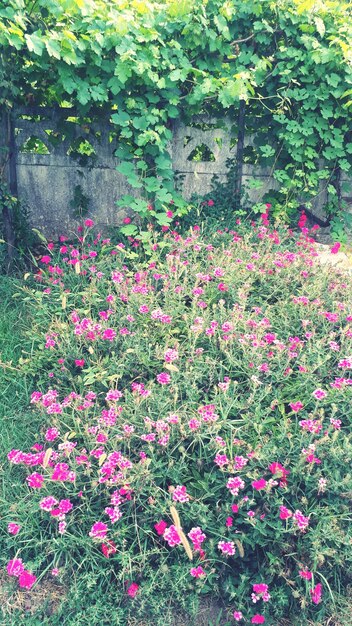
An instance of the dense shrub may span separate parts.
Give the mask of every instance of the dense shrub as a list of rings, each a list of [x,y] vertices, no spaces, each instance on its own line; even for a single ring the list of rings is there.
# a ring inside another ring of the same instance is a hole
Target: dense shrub
[[[346,277],[322,269],[316,261],[315,246],[304,229],[299,239],[261,226],[249,232],[219,232],[203,241],[195,226],[188,236],[169,234],[156,237],[150,248],[123,246],[93,233],[89,219],[76,243],[49,244],[34,280],[27,277],[26,298],[35,312],[36,325],[28,331],[34,346],[21,365],[37,379],[32,396],[33,410],[42,414],[42,429],[24,451],[9,451],[10,466],[23,477],[23,495],[6,510],[2,524],[10,524],[6,560],[13,585],[29,588],[49,572],[65,581],[81,572],[116,596],[116,605],[133,606],[134,614],[145,614],[169,600],[186,610],[200,594],[210,593],[225,600],[230,622],[278,624],[285,617],[301,625],[312,619],[317,623],[332,613],[335,597],[347,587],[350,550],[348,537],[351,443],[349,431],[351,387],[351,286]]]

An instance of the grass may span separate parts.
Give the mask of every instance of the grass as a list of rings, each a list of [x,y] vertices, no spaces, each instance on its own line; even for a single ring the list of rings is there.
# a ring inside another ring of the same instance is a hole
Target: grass
[[[18,369],[18,362],[21,357],[24,344],[24,330],[28,322],[25,303],[20,298],[16,297],[20,283],[16,280],[8,277],[0,277],[0,300],[1,304],[0,325],[0,392],[2,400],[0,407],[0,419],[6,419],[11,416],[15,416],[16,412],[28,406],[28,389],[27,382]]]
[[[0,418],[1,474],[0,507],[4,506],[15,499],[19,483],[16,479],[16,469],[9,466],[6,459],[6,455],[9,449],[27,445],[29,436],[34,436],[38,425],[38,418],[29,409],[30,382],[17,367],[22,356],[22,350],[29,349],[28,340],[25,335],[25,331],[29,324],[29,320],[25,302],[19,297],[15,297],[19,290],[20,281],[7,277],[0,277],[0,284],[0,399]],[[0,533],[0,547],[4,547],[6,540],[5,533]]]

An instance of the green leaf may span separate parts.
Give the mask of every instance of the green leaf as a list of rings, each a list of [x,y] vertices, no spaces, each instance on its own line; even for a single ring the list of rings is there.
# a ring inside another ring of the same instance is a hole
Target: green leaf
[[[127,161],[125,161],[123,162],[116,167],[117,171],[126,176],[130,176],[132,172],[133,174],[134,172],[134,168],[132,163]]]
[[[160,181],[155,177],[148,177],[144,179],[144,185],[147,191],[150,193],[154,192],[160,189]]]
[[[54,40],[55,39],[50,39],[45,42],[45,46],[47,51],[49,55],[57,59],[61,59],[61,48],[59,42]]]
[[[340,82],[341,79],[339,75],[335,73],[331,73],[326,75],[325,78],[328,84],[335,88],[337,87]]]
[[[123,111],[120,112],[116,113],[115,113],[111,115],[111,118],[114,124],[116,124],[120,126],[127,126],[129,121],[130,121],[130,116],[127,112]]]
[[[348,172],[351,168],[351,164],[346,160],[348,159],[339,159],[339,166],[343,171]]]
[[[41,56],[44,48],[45,44],[42,38],[35,33],[30,34],[32,35],[25,34],[25,39],[27,43],[27,46],[30,52],[34,52],[36,55]],[[41,31],[35,31],[38,33],[41,35]]]
[[[122,226],[120,229],[120,230],[124,235],[129,236],[133,236],[137,234],[138,232],[138,230],[136,226],[132,224],[127,224],[129,225]]]
[[[317,30],[321,37],[324,37],[325,33],[325,25],[323,20],[319,17],[315,17],[314,20],[316,27]]]
[[[260,146],[259,148],[262,153],[264,157],[270,157],[275,155],[275,151],[272,146],[268,145]]]
[[[168,78],[172,81],[176,81],[180,80],[181,76],[181,71],[180,69],[177,69],[173,70],[169,73]]]
[[[169,226],[172,221],[171,219],[167,217],[166,213],[161,213],[161,212],[155,214],[155,217],[159,225],[164,226]]]

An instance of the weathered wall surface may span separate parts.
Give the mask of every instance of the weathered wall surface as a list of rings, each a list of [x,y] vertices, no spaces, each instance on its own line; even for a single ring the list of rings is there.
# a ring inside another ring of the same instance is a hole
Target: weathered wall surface
[[[46,119],[35,121],[18,117],[16,124],[16,166],[19,197],[28,209],[31,225],[54,237],[74,229],[77,224],[74,214],[73,200],[75,187],[79,186],[82,193],[89,198],[89,214],[98,225],[118,225],[127,213],[117,205],[117,200],[125,194],[137,195],[136,190],[131,189],[124,176],[115,171],[119,162],[114,155],[117,145],[107,124],[96,125],[93,129],[82,128],[72,121],[72,130],[69,140],[62,132],[55,146],[50,142],[49,135],[60,127],[60,120],[53,114]],[[211,177],[217,175],[222,182],[226,179],[226,160],[235,156],[236,147],[232,137],[229,122],[222,122],[223,128],[216,128],[216,120],[208,120],[208,129],[204,131],[196,119],[195,126],[175,125],[172,141],[170,147],[174,171],[178,175],[183,194],[188,199],[195,193],[204,194],[211,190]],[[267,190],[277,188],[277,184],[272,177],[270,169],[244,163],[243,182],[245,186],[252,178],[262,184],[260,189],[247,189],[250,202],[257,202]],[[96,153],[88,157],[84,165],[69,155],[73,136],[86,138]],[[48,154],[39,154],[28,151],[28,140],[34,137],[43,142],[48,150]],[[208,149],[208,160],[200,161],[192,160],[192,154],[197,147],[206,145]],[[317,214],[322,215],[322,208],[326,200],[326,193],[323,188],[316,199],[314,209]],[[251,139],[247,138],[247,145],[251,145]]]

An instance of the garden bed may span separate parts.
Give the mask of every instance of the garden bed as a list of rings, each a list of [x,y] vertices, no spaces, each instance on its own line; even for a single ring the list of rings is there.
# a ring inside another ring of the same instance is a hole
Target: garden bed
[[[5,465],[8,484],[16,485],[10,507],[2,502],[2,521],[9,526],[2,561],[8,569],[7,588],[25,601],[47,584],[68,589],[64,606],[50,618],[53,624],[64,612],[73,624],[87,624],[87,611],[99,625],[114,618],[116,624],[174,624],[174,614],[190,615],[191,624],[242,624],[333,624],[336,614],[348,615],[350,548],[351,436],[350,431],[352,305],[350,280],[344,273],[319,266],[317,247],[306,232],[297,237],[262,226],[200,237],[197,227],[184,237],[176,233],[156,236],[150,245],[123,244],[99,237],[89,220],[76,241],[49,245],[39,261],[40,270],[15,287],[29,319],[20,342],[24,351],[6,366],[18,368],[30,387],[30,431],[18,433],[12,428],[13,446]],[[217,598],[212,619],[203,611],[201,598]],[[16,416],[8,407],[7,424]]]

